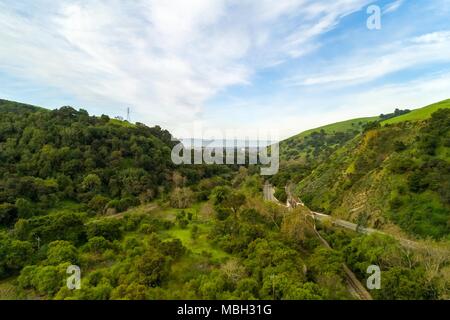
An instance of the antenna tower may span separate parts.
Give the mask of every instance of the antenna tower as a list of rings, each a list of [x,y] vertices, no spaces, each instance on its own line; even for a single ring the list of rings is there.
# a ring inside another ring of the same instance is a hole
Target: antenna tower
[[[127,111],[127,118],[126,118],[128,122],[131,122],[131,117],[130,116],[131,110],[128,106]]]

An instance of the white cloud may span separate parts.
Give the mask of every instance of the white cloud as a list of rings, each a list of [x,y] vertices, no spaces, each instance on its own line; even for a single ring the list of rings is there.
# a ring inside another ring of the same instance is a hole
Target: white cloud
[[[279,112],[279,110],[286,110],[286,105],[275,105],[264,119],[253,125],[251,124],[247,129],[268,128],[273,130],[278,129],[278,135],[283,139],[297,134],[306,130],[337,122],[356,118],[376,116],[380,114],[393,112],[395,108],[403,108],[416,109],[449,98],[450,86],[450,72],[443,72],[391,85],[382,85],[357,92],[347,93],[339,95],[333,95],[331,99],[303,96],[292,106],[288,107],[289,111]],[[331,96],[325,89],[321,94],[325,97]],[[320,112],[315,112],[308,108],[312,104],[315,110],[320,110]]]
[[[402,41],[389,45],[376,48],[367,49],[362,52],[354,53],[352,57],[341,57],[342,61],[335,61],[331,63],[332,67],[327,67],[328,70],[314,74],[303,74],[291,78],[286,81],[291,85],[307,86],[322,85],[345,85],[369,82],[387,75],[412,67],[439,62],[450,62],[450,31],[442,31],[427,34]]]
[[[397,0],[395,1],[390,3],[386,5],[383,9],[383,14],[385,14],[392,13],[396,11],[404,4],[404,0]]]
[[[338,0],[333,2],[312,0],[245,1],[231,0],[158,0],[139,1],[101,0],[91,1],[83,0],[63,1],[36,0],[32,4],[0,0],[0,70],[21,77],[53,87],[65,93],[71,94],[90,105],[131,105],[141,121],[149,123],[160,123],[172,129],[181,121],[190,121],[198,117],[205,103],[219,92],[230,86],[250,83],[252,74],[258,69],[305,53],[317,47],[316,37],[335,27],[341,18],[359,9],[369,1],[362,0]]]

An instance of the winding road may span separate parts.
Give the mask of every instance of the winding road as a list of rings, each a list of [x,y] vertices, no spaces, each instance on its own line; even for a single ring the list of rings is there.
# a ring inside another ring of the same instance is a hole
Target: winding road
[[[345,277],[349,291],[354,297],[360,300],[373,300],[371,295],[361,283],[356,276],[348,267],[344,262],[342,266],[345,276]],[[315,221],[332,217],[311,211],[311,216],[314,221],[314,229],[315,233],[325,247],[332,249],[327,241],[323,238],[317,230]],[[263,190],[264,195],[264,199],[267,201],[275,202],[281,205],[281,204],[274,196],[275,190],[272,185],[266,181]],[[289,208],[294,208],[299,205],[304,206],[304,204],[300,201],[293,201],[294,197],[293,199],[291,196],[287,186],[286,191],[288,195],[288,198],[286,206]]]
[[[386,235],[393,237],[398,240],[403,247],[407,248],[416,249],[420,247],[420,244],[411,240],[406,239],[395,236],[376,229],[363,227],[351,222],[333,217],[329,215],[309,210],[315,220],[322,222],[330,221],[333,225],[353,231],[363,234],[371,234],[376,233]],[[288,206],[294,208],[298,206],[305,206],[301,200],[295,198],[292,194],[291,190],[291,186],[286,186],[286,192],[288,196]],[[268,187],[270,187],[270,183]]]

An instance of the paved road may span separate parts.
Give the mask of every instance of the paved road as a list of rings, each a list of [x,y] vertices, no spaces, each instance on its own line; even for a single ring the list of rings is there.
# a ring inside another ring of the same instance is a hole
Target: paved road
[[[335,218],[331,216],[322,213],[316,212],[311,211],[315,219],[322,222],[326,221],[330,221],[333,225],[337,226],[363,234],[371,234],[375,233],[392,236],[398,240],[402,246],[414,249],[419,247],[420,245],[416,242],[406,239],[397,237],[375,229],[371,228],[367,228],[359,226],[359,228],[357,224],[344,220]]]
[[[356,276],[348,267],[345,263],[342,266],[343,268],[347,284],[349,291],[355,298],[362,300],[373,300],[372,296],[361,283]],[[325,247],[330,248],[332,247],[329,244],[320,234],[317,230],[315,222],[316,220],[316,215],[318,220],[327,218],[331,217],[323,214],[317,213],[311,211],[311,216],[314,220],[314,230],[317,236],[321,241]],[[268,201],[272,201],[277,203],[281,205],[281,203],[273,196],[275,189],[267,181],[264,186],[264,199]],[[286,206],[289,208],[294,208],[297,206],[305,206],[301,201],[295,201],[291,196],[290,190],[291,186],[287,186],[286,191],[288,195],[288,200]]]
[[[272,185],[268,184],[270,183],[266,181],[266,182],[263,189],[264,197],[264,198],[266,201],[277,202],[278,204],[278,200],[274,197],[275,190]]]
[[[387,235],[391,236],[397,239],[403,246],[407,248],[416,249],[420,247],[419,243],[406,239],[391,235],[376,229],[370,228],[361,227],[354,223],[344,220],[333,217],[329,215],[317,212],[310,211],[314,218],[321,222],[330,221],[334,225],[363,234],[371,234],[375,233]],[[286,186],[286,190],[288,197],[288,202],[290,207],[305,206],[300,199],[296,199],[292,195],[292,185]]]

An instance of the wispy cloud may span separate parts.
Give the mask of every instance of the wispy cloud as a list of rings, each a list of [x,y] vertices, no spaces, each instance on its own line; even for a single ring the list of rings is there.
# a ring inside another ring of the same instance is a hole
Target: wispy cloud
[[[412,101],[425,102],[445,95],[448,76],[438,78],[428,77],[437,69],[450,67],[450,25],[448,21],[449,0],[418,1],[328,0],[96,0],[46,0],[20,1],[0,0],[0,77],[1,95],[18,100],[39,95],[43,106],[49,100],[70,104],[80,104],[87,109],[112,115],[130,106],[135,121],[162,125],[177,134],[178,129],[195,120],[207,120],[210,127],[217,128],[278,127],[284,133],[293,133],[309,127],[350,117],[390,111],[390,106]],[[382,30],[373,32],[366,29],[366,5],[378,3],[385,14]],[[442,94],[430,87],[429,82],[444,90]],[[362,102],[367,99],[373,99],[370,105]]]
[[[383,9],[382,13],[385,14],[391,13],[396,11],[404,4],[404,0],[395,0],[395,1],[390,3],[383,7]]]
[[[336,26],[341,18],[361,8],[368,1],[360,0],[337,0],[331,4],[327,1],[299,0],[262,1],[214,0],[129,1],[109,0],[85,1],[81,0],[63,1],[35,0],[32,5],[28,3],[12,3],[6,0],[0,0],[0,70],[50,86],[75,96],[88,104],[132,105],[135,111],[145,120],[175,127],[177,121],[193,119],[200,113],[205,102],[222,90],[231,86],[249,83],[253,74],[260,68],[301,55],[318,47],[314,39]]]
[[[346,62],[334,61],[333,66],[328,67],[326,71],[319,73],[310,75],[304,74],[288,79],[287,82],[291,85],[310,86],[314,85],[345,84],[355,84],[368,82],[399,71],[412,67],[439,62],[450,62],[450,31],[439,31],[415,37],[384,46],[381,46],[375,49],[371,48],[370,53],[365,49],[363,53],[359,52],[355,52],[352,57],[342,57]]]
[[[272,102],[267,102],[270,107],[264,109],[265,116],[261,120],[250,123],[246,128],[255,131],[259,128],[272,128],[274,123],[278,124],[278,135],[284,139],[309,129],[336,122],[355,118],[376,116],[380,114],[393,112],[395,108],[406,108],[413,109],[422,107],[438,101],[448,99],[450,90],[450,71],[445,71],[394,84],[381,84],[350,93],[332,93],[325,89],[321,91],[321,96],[310,96],[302,94],[293,102],[283,105]],[[261,105],[256,105],[252,108],[257,115],[257,110],[261,110]],[[249,110],[253,106],[247,106]]]

